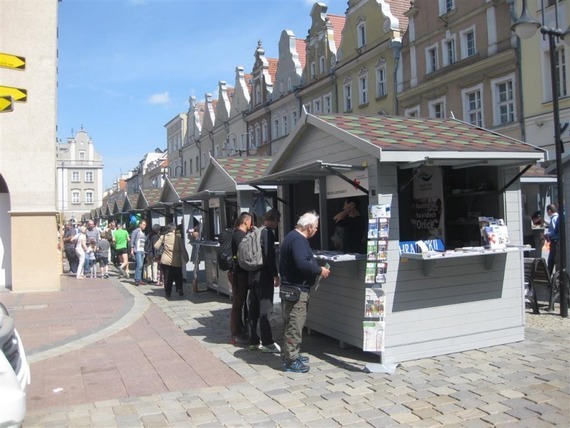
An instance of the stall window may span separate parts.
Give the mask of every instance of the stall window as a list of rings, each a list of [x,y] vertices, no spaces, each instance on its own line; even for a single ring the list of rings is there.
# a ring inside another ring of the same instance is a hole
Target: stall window
[[[481,166],[466,168],[438,167],[431,167],[400,169],[397,174],[400,189],[398,194],[399,210],[400,242],[437,239],[441,239],[446,249],[450,249],[467,246],[478,246],[482,244],[478,221],[480,216],[502,218],[502,199],[498,192],[498,168]],[[426,177],[430,178],[429,186],[426,185]]]

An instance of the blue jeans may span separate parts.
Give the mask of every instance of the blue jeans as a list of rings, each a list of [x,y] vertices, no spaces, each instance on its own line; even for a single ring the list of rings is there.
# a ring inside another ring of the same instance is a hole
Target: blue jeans
[[[136,265],[135,270],[135,274],[134,278],[135,282],[141,282],[142,280],[142,273],[145,256],[145,255],[144,251],[136,251],[135,254]]]
[[[90,261],[88,257],[88,255],[85,256],[84,269],[84,274],[87,275],[90,273]]]

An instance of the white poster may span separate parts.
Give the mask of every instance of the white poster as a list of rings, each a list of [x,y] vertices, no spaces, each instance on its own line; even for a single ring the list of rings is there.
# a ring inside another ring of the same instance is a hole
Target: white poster
[[[347,171],[342,174],[354,183],[352,185],[338,176],[334,175],[329,175],[326,177],[327,195],[327,199],[332,199],[352,197],[362,196],[366,194],[355,185],[358,185],[368,190],[368,173],[367,169],[362,171]],[[318,184],[317,186],[318,180],[316,180],[315,193],[319,193]]]

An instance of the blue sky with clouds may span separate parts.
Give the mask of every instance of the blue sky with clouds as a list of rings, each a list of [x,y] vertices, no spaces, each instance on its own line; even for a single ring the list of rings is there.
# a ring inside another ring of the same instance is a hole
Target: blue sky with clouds
[[[247,73],[251,72],[258,40],[262,41],[267,57],[278,58],[278,40],[283,30],[290,29],[299,38],[305,38],[311,24],[310,11],[315,2],[311,0],[63,0],[59,5],[59,48],[58,137],[65,141],[82,127],[91,137],[104,162],[104,187],[108,188],[119,175],[135,167],[147,152],[166,147],[166,133],[164,125],[176,115],[187,111],[190,95],[202,101],[205,93],[212,93],[216,99],[218,81],[224,80],[231,86],[235,82],[235,66],[242,65]],[[347,0],[324,0],[330,14],[345,15]]]

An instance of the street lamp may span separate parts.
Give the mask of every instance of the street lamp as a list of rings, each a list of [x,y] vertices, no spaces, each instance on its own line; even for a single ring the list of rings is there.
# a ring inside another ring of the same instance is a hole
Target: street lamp
[[[556,170],[557,180],[558,202],[559,260],[557,267],[559,271],[560,289],[560,313],[561,317],[568,317],[568,288],[566,270],[566,232],[564,202],[564,179],[562,165],[562,154],[564,151],[561,135],[560,120],[559,115],[558,76],[556,72],[556,41],[563,39],[566,44],[570,46],[570,26],[566,31],[556,28],[552,28],[542,25],[531,17],[528,11],[527,0],[523,0],[523,6],[521,15],[511,28],[520,38],[527,39],[531,37],[535,34],[537,29],[540,29],[540,33],[548,37],[549,43],[549,50],[552,94],[554,129],[554,133],[556,156]]]

